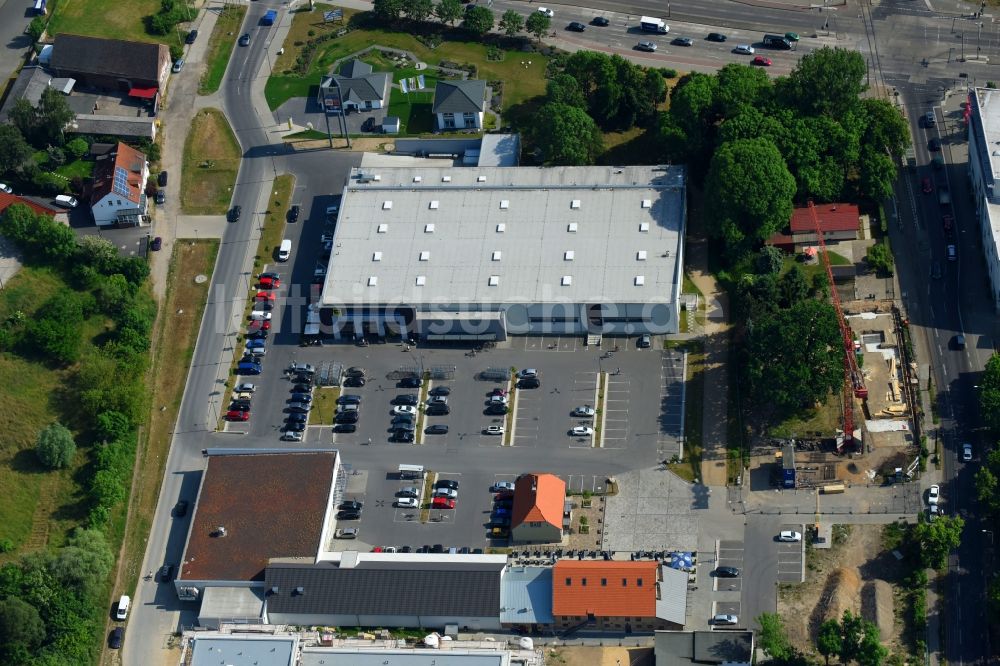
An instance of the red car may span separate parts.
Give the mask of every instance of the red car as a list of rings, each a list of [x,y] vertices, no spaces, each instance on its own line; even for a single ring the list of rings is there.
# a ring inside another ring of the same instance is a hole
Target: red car
[[[255,297],[257,301],[263,301],[270,302],[275,300],[276,296],[274,293],[266,291],[258,291]]]
[[[228,410],[225,416],[226,420],[233,421],[248,421],[250,416],[250,412],[242,410]]]
[[[924,177],[921,182],[922,184],[922,190],[924,194],[933,192],[934,188],[932,181],[929,177]]]
[[[443,497],[436,497],[432,499],[431,508],[438,509],[454,509],[456,505],[456,500]]]
[[[249,326],[247,330],[248,334],[253,334],[263,330],[264,331],[270,330],[271,326],[271,321],[252,321]]]
[[[756,56],[751,62],[752,65],[768,66],[772,66],[772,60],[764,56]]]
[[[501,395],[499,396],[507,395],[507,390],[498,387],[490,391],[490,395]]]
[[[274,273],[263,273],[258,276],[259,282],[260,289],[275,289],[281,286],[280,277]]]

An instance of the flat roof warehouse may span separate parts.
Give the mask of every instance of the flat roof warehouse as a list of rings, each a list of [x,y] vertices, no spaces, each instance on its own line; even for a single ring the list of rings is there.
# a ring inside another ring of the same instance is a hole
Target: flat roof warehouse
[[[606,324],[603,333],[672,332],[676,330],[685,219],[685,170],[678,166],[505,168],[493,167],[426,167],[353,169],[345,190],[321,302],[343,319],[373,319],[380,306],[386,319],[397,319],[403,327],[419,333],[421,313],[447,319],[460,312],[484,313],[486,319],[500,317],[504,331],[531,333],[541,324],[557,327],[562,333],[587,332],[595,323]]]

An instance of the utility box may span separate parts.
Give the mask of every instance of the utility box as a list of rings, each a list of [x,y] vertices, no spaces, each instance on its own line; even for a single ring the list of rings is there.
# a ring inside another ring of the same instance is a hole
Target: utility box
[[[794,489],[796,485],[795,456],[795,451],[794,444],[787,444],[783,447],[782,458],[782,487],[788,489]]]

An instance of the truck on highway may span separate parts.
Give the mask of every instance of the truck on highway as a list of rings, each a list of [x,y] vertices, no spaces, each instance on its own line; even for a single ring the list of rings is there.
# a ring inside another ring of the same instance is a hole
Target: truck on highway
[[[272,9],[267,11],[260,21],[261,25],[266,26],[270,26],[274,24],[277,19],[277,11]]]
[[[662,19],[645,16],[640,17],[640,27],[643,32],[648,32],[660,34],[667,34],[669,31],[669,27]]]
[[[938,189],[939,199],[940,205],[947,206],[951,204],[950,192],[947,186],[940,186]]]
[[[765,34],[762,40],[763,46],[776,49],[788,50],[792,48],[791,42],[783,35]]]

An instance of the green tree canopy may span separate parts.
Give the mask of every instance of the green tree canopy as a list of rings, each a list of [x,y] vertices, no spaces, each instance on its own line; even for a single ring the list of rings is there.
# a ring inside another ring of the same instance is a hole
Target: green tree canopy
[[[980,387],[979,392],[980,414],[983,420],[996,434],[1000,434],[1000,354],[994,353],[987,362],[979,382]],[[994,472],[1000,472],[999,466]]]
[[[665,99],[666,85],[660,72],[643,68],[617,55],[609,56],[600,52],[581,50],[568,57],[564,63],[564,72],[575,79],[586,103],[588,111],[598,125],[606,129],[626,129],[636,124],[647,125],[655,119],[657,105]]]
[[[505,34],[510,37],[514,37],[524,29],[524,19],[518,11],[510,9],[504,12],[499,22],[499,28]]]
[[[865,80],[867,68],[864,57],[857,51],[839,48],[824,47],[803,56],[788,78],[787,92],[792,97],[787,100],[789,106],[796,106],[808,114],[827,115],[836,118],[859,105],[859,96],[866,89]]]
[[[36,608],[22,599],[15,597],[9,597],[0,600],[0,643],[5,645],[4,649],[10,653],[16,651],[30,652],[44,641],[46,634],[45,626]]]
[[[841,652],[843,641],[840,624],[833,618],[822,623],[819,629],[817,640],[817,650],[824,656],[826,664],[828,664],[831,656],[837,655]]]
[[[586,102],[579,84],[574,77],[566,73],[559,73],[549,79],[546,85],[546,98],[548,102],[563,104],[583,109],[586,109]]]
[[[18,128],[14,124],[4,123],[0,125],[0,174],[14,171],[20,168],[31,156],[33,151]]]
[[[372,10],[375,16],[384,21],[395,21],[400,18],[406,5],[407,0],[373,0],[372,6]]]
[[[788,224],[792,211],[792,198],[795,192],[795,182],[778,150],[770,140],[761,138],[734,141],[721,146],[713,156],[706,181],[706,205],[711,232],[725,240],[728,249],[734,256],[755,247]]]
[[[756,619],[761,628],[758,637],[758,645],[771,657],[778,660],[784,660],[792,658],[795,652],[790,643],[781,617],[775,613],[763,613]]]
[[[76,452],[76,446],[71,432],[59,423],[53,423],[40,432],[36,442],[35,452],[42,464],[51,469],[58,469],[67,467],[71,464]]]
[[[460,0],[441,0],[434,8],[434,14],[440,21],[449,25],[454,25],[455,22],[461,18],[462,12],[462,6]]]
[[[887,150],[894,155],[901,156],[911,144],[910,128],[901,111],[891,103],[883,99],[865,98],[860,101],[861,111],[866,119],[866,126],[864,138],[864,144],[878,150]]]
[[[918,547],[923,566],[927,568],[942,568],[946,563],[949,552],[959,546],[961,539],[961,533],[964,526],[964,520],[958,516],[941,516],[932,521],[926,521],[921,514],[920,521],[913,528],[912,536]]]
[[[891,252],[887,242],[883,241],[874,243],[868,250],[866,257],[867,262],[876,273],[883,276],[891,276],[893,273],[893,261]]]
[[[432,15],[434,7],[432,0],[406,0],[402,10],[406,17],[413,21],[420,22],[424,21]]]
[[[843,379],[843,347],[838,326],[836,312],[830,304],[808,298],[794,304],[790,308],[754,316],[748,324],[746,348],[748,378],[757,404],[773,406],[780,411],[791,411],[826,399],[829,392],[841,390]]]
[[[532,134],[533,142],[541,152],[543,162],[548,165],[584,165],[593,164],[597,157],[603,150],[603,140],[599,129],[590,116],[582,109],[564,104],[549,103],[540,108],[539,116],[546,120],[534,126]]]
[[[779,279],[779,288],[781,292],[781,306],[785,308],[789,308],[804,300],[810,296],[811,289],[803,271],[799,264],[793,264],[789,270]]]
[[[551,19],[547,16],[539,12],[531,12],[525,20],[525,30],[540,40],[542,36],[547,33],[551,26]]]
[[[28,323],[28,335],[24,343],[31,346],[30,350],[37,350],[53,361],[68,364],[78,359],[83,332],[84,312],[83,301],[77,293],[72,291],[60,291],[49,298],[37,311],[34,319]]]
[[[735,116],[746,107],[757,108],[764,95],[769,94],[772,87],[771,81],[761,67],[753,67],[739,63],[731,63],[726,65],[716,73],[717,84],[716,89],[716,104],[718,111],[723,117],[728,118]]]
[[[465,12],[465,16],[462,22],[462,26],[467,30],[477,36],[481,37],[493,29],[495,20],[493,13],[487,6],[477,5]]]

